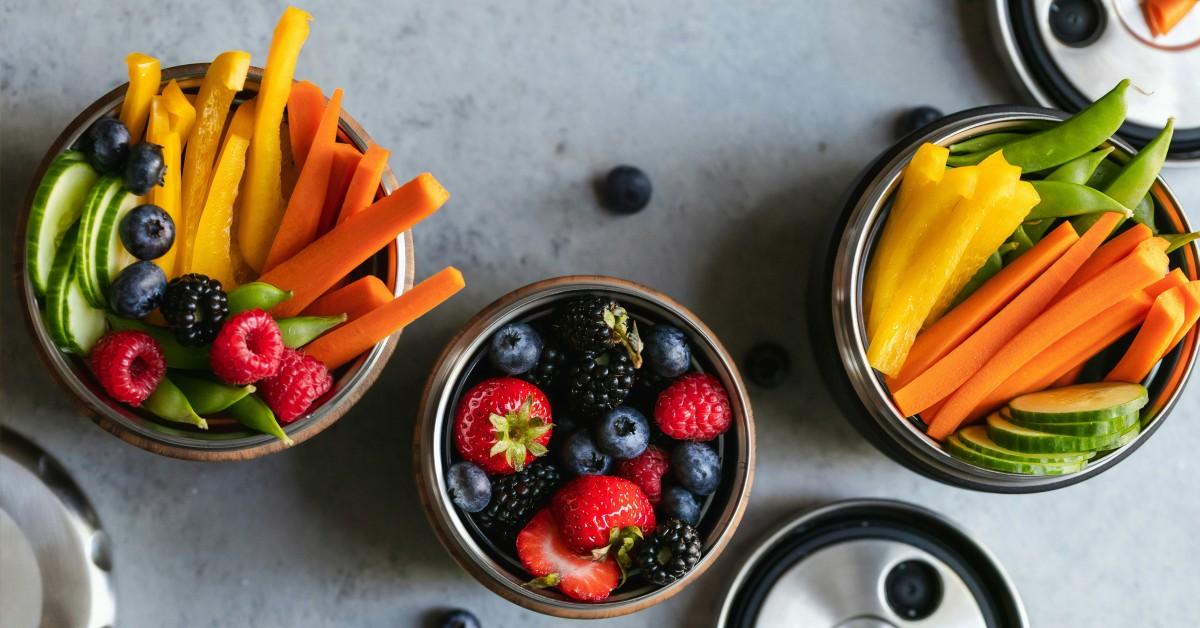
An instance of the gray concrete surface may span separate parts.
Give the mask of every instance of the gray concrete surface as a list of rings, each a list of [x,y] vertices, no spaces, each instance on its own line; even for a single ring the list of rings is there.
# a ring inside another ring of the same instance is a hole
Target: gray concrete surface
[[[463,606],[482,616],[488,627],[554,624],[492,595],[461,571],[434,541],[414,493],[409,459],[415,399],[437,350],[473,312],[513,287],[561,273],[608,273],[640,281],[673,294],[707,321],[737,355],[762,338],[781,341],[798,363],[788,387],[752,393],[760,432],[758,476],[747,516],[729,554],[688,592],[642,615],[599,623],[604,626],[699,626],[709,624],[742,552],[772,524],[804,508],[839,498],[873,496],[911,500],[957,519],[993,549],[1018,583],[1035,626],[1184,626],[1199,617],[1200,505],[1196,489],[1200,387],[1193,385],[1176,413],[1148,444],[1116,469],[1077,487],[1033,496],[984,495],[944,486],[901,469],[860,439],[830,402],[809,352],[802,309],[814,227],[833,207],[854,173],[893,140],[892,119],[905,107],[928,102],[946,111],[1016,99],[991,48],[982,1],[881,0],[872,2],[553,2],[549,0],[366,3],[304,1],[316,17],[297,75],[346,92],[345,105],[393,155],[392,166],[402,178],[429,169],[454,192],[450,205],[416,232],[418,277],[455,263],[470,280],[466,292],[409,330],[380,382],[351,414],[316,440],[265,460],[213,466],[160,458],[124,444],[80,417],[34,357],[9,284],[3,285],[0,420],[56,453],[91,497],[112,537],[121,626],[414,626],[439,607]],[[0,0],[1,258],[11,260],[15,213],[40,154],[75,112],[124,79],[123,55],[134,49],[157,55],[166,65],[205,60],[226,49],[246,48],[261,65],[281,2],[96,2]],[[592,177],[621,161],[647,168],[656,186],[652,208],[636,217],[618,218],[599,211],[589,188]],[[1200,171],[1168,173],[1185,203],[1200,203]]]

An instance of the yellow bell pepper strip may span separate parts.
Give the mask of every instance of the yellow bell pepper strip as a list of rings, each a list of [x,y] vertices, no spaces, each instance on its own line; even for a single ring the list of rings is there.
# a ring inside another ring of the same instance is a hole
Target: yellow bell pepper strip
[[[232,233],[234,205],[245,168],[247,150],[252,137],[255,104],[252,100],[239,105],[235,112],[215,167],[210,188],[196,232],[187,266],[190,272],[203,274],[218,280],[226,291],[234,289],[237,285],[234,267],[231,237]]]
[[[1010,201],[999,206],[985,217],[983,223],[968,246],[955,270],[926,319],[925,326],[932,324],[946,312],[958,293],[1021,224],[1032,208],[1039,203],[1040,197],[1033,185],[1026,181],[1022,181],[1017,184]]]
[[[178,224],[181,187],[181,149],[179,135],[171,126],[164,96],[157,96],[152,99],[146,137],[147,141],[161,146],[166,169],[163,184],[152,187],[149,196],[149,202],[160,207]],[[154,261],[170,279],[174,275],[177,247],[173,245],[165,254]]]
[[[913,256],[894,298],[883,315],[878,331],[870,340],[867,355],[872,367],[894,378],[906,360],[916,336],[931,309],[956,269],[964,253],[989,214],[1010,201],[1021,173],[1020,169],[1007,163],[998,152],[983,161],[975,173],[963,168],[949,170],[934,191],[938,197],[934,226]],[[976,177],[974,189],[970,188],[968,179]]]
[[[298,55],[309,33],[310,13],[288,6],[276,25],[258,93],[254,129],[248,160],[243,205],[251,209],[238,217],[238,242],[243,259],[257,271],[261,271],[283,216],[284,208],[281,179],[282,159],[280,132],[283,115],[291,88]]]
[[[209,189],[213,165],[220,142],[220,138],[234,95],[243,88],[250,63],[250,54],[242,51],[229,51],[218,55],[210,66],[202,82],[196,103],[197,118],[188,139],[182,174],[181,215],[182,220],[176,223],[177,269],[178,274],[187,272],[190,250]]]
[[[128,128],[131,138],[131,144],[140,142],[146,127],[151,100],[159,91],[161,79],[161,66],[157,59],[138,52],[133,52],[126,56],[129,78],[129,82],[119,115],[120,121]]]
[[[176,81],[172,79],[163,89],[161,94],[169,117],[171,130],[175,132],[181,139],[181,144],[185,146],[196,117],[196,111],[194,105],[184,93]]]
[[[900,280],[906,273],[905,267],[915,251],[922,245],[923,238],[932,225],[929,207],[912,201],[933,188],[943,177],[949,152],[947,148],[928,143],[919,147],[906,168],[878,245],[871,259],[864,288],[864,304],[866,308],[869,335],[874,336],[885,311],[895,293]]]

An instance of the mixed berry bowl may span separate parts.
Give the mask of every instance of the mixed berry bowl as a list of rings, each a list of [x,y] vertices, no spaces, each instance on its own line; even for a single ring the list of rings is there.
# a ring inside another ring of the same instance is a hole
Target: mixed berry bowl
[[[665,295],[625,280],[598,276],[570,276],[545,280],[516,290],[485,308],[458,333],[436,362],[424,391],[413,453],[424,508],[441,542],[464,569],[495,593],[526,608],[558,617],[597,618],[628,614],[664,601],[688,586],[713,563],[732,537],[746,506],[754,469],[754,428],[749,401],[738,369],[713,333],[691,312]]]

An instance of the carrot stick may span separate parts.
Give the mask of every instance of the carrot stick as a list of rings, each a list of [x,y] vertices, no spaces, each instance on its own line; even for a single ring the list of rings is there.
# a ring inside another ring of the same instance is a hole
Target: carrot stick
[[[356,168],[348,188],[337,219],[338,224],[369,206],[374,200],[378,191],[383,171],[386,167],[390,152],[376,145],[370,145]]]
[[[333,147],[333,157],[330,176],[317,233],[321,235],[327,232],[336,224],[343,202],[358,165],[363,156],[353,145],[342,143],[336,143]]]
[[[316,133],[327,102],[320,88],[309,81],[301,81],[292,85],[288,96],[286,109],[290,143],[296,169],[302,169]]]
[[[1118,214],[1106,213],[1053,264],[993,317],[946,355],[906,385],[895,391],[893,396],[901,411],[908,416],[924,411],[938,401],[946,398],[967,381],[1029,324],[1039,316],[1070,277],[1098,247],[1120,218]]]
[[[1066,334],[1083,324],[1090,313],[1102,310],[1162,278],[1167,273],[1168,259],[1164,252],[1147,242],[1139,246],[1132,254],[1098,275],[1073,293],[1047,309],[1026,325],[950,396],[930,424],[928,435],[938,440],[944,440],[1003,382]],[[1116,219],[1116,214],[1106,212],[1079,241],[1084,243],[1098,228],[1106,236],[1114,226],[1108,218]]]
[[[1114,382],[1141,382],[1168,351],[1171,342],[1184,323],[1185,309],[1183,290],[1176,288],[1163,293],[1156,299],[1132,343],[1116,366],[1106,376],[1105,381]]]
[[[336,88],[323,114],[314,141],[289,200],[281,223],[264,264],[266,270],[291,257],[317,238],[319,225],[332,170],[333,153],[343,91]]]
[[[1015,296],[1038,277],[1070,247],[1079,239],[1072,226],[1065,222],[1046,236],[1036,245],[985,283],[968,298],[924,331],[919,334],[899,375],[894,382],[888,382],[892,388],[902,387],[948,353],[979,328]]]
[[[1185,287],[1180,290],[1184,302],[1185,312],[1183,323],[1177,333],[1172,339],[1165,353],[1169,353],[1188,333],[1200,318],[1200,282],[1188,282]]]
[[[339,225],[292,257],[261,276],[259,280],[292,292],[294,297],[276,306],[271,312],[278,318],[298,315],[351,271],[402,233],[433,213],[447,201],[450,195],[432,175],[425,172],[370,207]]]
[[[1071,368],[1064,374],[1052,382],[1048,387],[1058,388],[1073,385],[1078,382],[1086,365],[1086,359]],[[1104,344],[1096,353],[1108,345]]]
[[[344,314],[352,321],[392,300],[393,295],[390,289],[375,275],[368,275],[343,287],[327,293],[307,308],[304,314],[315,316],[328,316]]]
[[[1143,11],[1147,22],[1154,36],[1160,36],[1168,33],[1197,5],[1197,0],[1145,0],[1142,4]]]
[[[465,287],[464,279],[457,269],[449,266],[382,307],[377,308],[354,321],[344,324],[320,337],[305,347],[304,352],[320,361],[331,370],[342,366],[387,337],[410,324]]]
[[[1061,295],[1065,296],[1085,283],[1097,274],[1128,255],[1143,241],[1153,237],[1153,232],[1146,226],[1139,224],[1135,224],[1129,229],[1114,237],[1103,245],[1085,262],[1062,290]]]

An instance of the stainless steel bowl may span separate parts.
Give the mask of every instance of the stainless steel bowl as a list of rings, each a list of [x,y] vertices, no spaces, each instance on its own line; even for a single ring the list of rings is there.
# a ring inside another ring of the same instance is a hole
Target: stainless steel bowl
[[[953,115],[908,136],[873,162],[852,186],[839,212],[835,215],[811,276],[810,331],[815,351],[828,385],[851,422],[879,449],[908,468],[939,481],[983,491],[1019,493],[1049,490],[1083,481],[1114,466],[1152,436],[1177,401],[1197,358],[1197,333],[1194,328],[1176,350],[1166,357],[1149,383],[1150,403],[1143,411],[1143,430],[1131,444],[1092,461],[1082,472],[1063,476],[1026,476],[982,469],[951,457],[917,425],[899,413],[881,377],[867,364],[866,337],[861,297],[866,264],[886,218],[892,193],[897,189],[900,176],[918,146],[926,142],[947,145],[996,130],[1017,128],[1032,122],[1065,120],[1066,113],[1042,108],[1005,106],[974,109]],[[1161,177],[1151,190],[1158,206],[1157,219],[1160,229],[1181,233],[1191,231],[1186,215]],[[1198,277],[1197,246],[1193,243],[1172,254],[1172,264],[1181,268],[1193,280]],[[1109,142],[1117,159],[1126,160],[1133,153],[1129,145],[1115,137]]]
[[[127,88],[123,84],[97,100],[72,121],[49,149],[32,181],[17,223],[17,290],[34,343],[44,362],[55,378],[97,424],[124,440],[154,453],[180,458],[215,461],[255,458],[284,449],[286,445],[271,436],[246,430],[231,419],[210,419],[210,430],[206,432],[160,421],[152,416],[111,400],[95,381],[82,360],[59,351],[47,333],[34,291],[25,268],[24,234],[35,190],[46,170],[56,156],[74,144],[93,122],[118,110]],[[343,416],[374,383],[394,350],[398,337],[397,332],[336,374],[332,392],[325,402],[308,415],[283,428],[294,442],[299,443],[317,434]],[[355,272],[377,274],[397,296],[412,287],[414,269],[412,232],[405,232]],[[193,64],[163,69],[163,84],[175,78],[185,91],[196,91],[209,64]],[[339,127],[340,137],[364,151],[372,141],[357,122],[343,114]],[[262,75],[261,68],[251,68],[244,90],[236,99],[240,102],[256,94]],[[380,190],[385,195],[399,185],[390,170],[385,170]]]
[[[737,366],[711,330],[679,303],[652,289],[620,279],[596,276],[567,276],[541,281],[512,292],[483,309],[452,339],[438,359],[427,382],[416,426],[414,460],[423,506],[441,542],[460,565],[490,590],[521,606],[545,614],[569,618],[601,618],[628,614],[664,601],[688,586],[714,563],[734,533],[745,510],[754,472],[754,426],[749,399]],[[485,356],[488,338],[506,323],[533,319],[546,314],[555,303],[586,294],[605,294],[619,300],[637,318],[643,317],[672,324],[686,333],[693,348],[694,365],[717,377],[729,393],[734,417],[732,428],[719,440],[723,476],[719,489],[707,502],[698,529],[704,541],[704,554],[699,564],[683,578],[662,589],[643,588],[620,591],[603,603],[577,603],[551,590],[535,590],[522,585],[530,579],[513,556],[506,555],[483,536],[471,520],[456,510],[444,486],[453,451],[452,418],[471,369]]]

